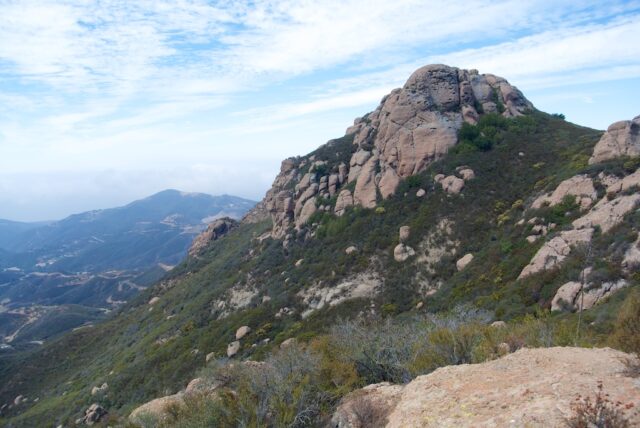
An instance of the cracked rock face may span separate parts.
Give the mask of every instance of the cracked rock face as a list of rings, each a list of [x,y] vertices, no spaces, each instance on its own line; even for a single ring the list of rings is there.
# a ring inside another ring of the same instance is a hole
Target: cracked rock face
[[[566,196],[575,196],[577,204],[584,208],[588,208],[597,198],[597,193],[591,178],[585,175],[577,175],[561,182],[555,190],[550,195],[542,195],[533,202],[532,207],[535,209],[540,208],[546,204],[550,206],[554,206],[561,203]]]
[[[264,205],[271,215],[273,226],[272,237],[283,238],[290,227],[302,228],[315,211],[317,198],[330,198],[338,194],[334,214],[341,215],[349,205],[358,205],[368,208],[375,207],[379,198],[387,198],[393,194],[402,179],[424,171],[429,164],[443,156],[457,141],[457,133],[463,122],[475,123],[482,114],[496,112],[506,117],[518,116],[533,108],[532,104],[515,88],[504,79],[490,74],[480,74],[474,70],[464,70],[443,65],[428,65],[414,72],[402,88],[396,89],[385,97],[375,111],[355,120],[354,125],[347,129],[347,135],[354,135],[350,160],[336,163],[314,160],[312,156],[285,160],[278,175],[264,200]]]
[[[589,164],[594,164],[618,157],[623,156],[630,156],[628,157],[640,156],[640,116],[636,116],[633,120],[621,121],[612,123],[596,145],[592,156],[589,161]]]
[[[585,244],[590,242],[594,231],[593,227],[584,229],[564,231],[543,245],[534,256],[530,263],[523,269],[518,278],[520,279],[541,271],[550,269],[556,266],[563,261],[571,252],[571,247],[581,244]]]

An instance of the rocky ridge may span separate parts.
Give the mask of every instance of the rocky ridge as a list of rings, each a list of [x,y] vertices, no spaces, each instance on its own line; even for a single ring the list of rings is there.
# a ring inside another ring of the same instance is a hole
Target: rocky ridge
[[[383,98],[376,110],[354,121],[354,125],[348,128],[345,137],[351,140],[347,155],[342,159],[321,159],[313,155],[301,158],[289,158],[282,162],[281,169],[263,202],[273,221],[272,237],[280,239],[286,237],[290,226],[300,229],[318,209],[341,215],[348,206],[357,205],[369,208],[375,207],[378,200],[386,198],[394,193],[401,180],[424,171],[429,164],[440,158],[458,142],[457,133],[464,122],[475,124],[481,115],[488,113],[499,113],[506,117],[516,117],[534,108],[532,104],[513,86],[504,79],[491,74],[480,74],[475,70],[464,70],[443,65],[428,65],[414,72],[402,88],[394,90]],[[461,183],[452,183],[457,189]]]

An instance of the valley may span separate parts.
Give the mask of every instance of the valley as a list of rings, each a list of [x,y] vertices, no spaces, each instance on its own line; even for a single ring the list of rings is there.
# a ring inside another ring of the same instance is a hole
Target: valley
[[[239,218],[255,204],[245,199],[229,196],[215,197],[169,190],[119,208],[94,211],[70,216],[60,221],[30,224],[5,221],[0,222],[0,303],[0,335],[4,351],[33,347],[75,328],[90,327],[166,274],[183,258],[195,237],[206,229],[208,224],[221,216]]]

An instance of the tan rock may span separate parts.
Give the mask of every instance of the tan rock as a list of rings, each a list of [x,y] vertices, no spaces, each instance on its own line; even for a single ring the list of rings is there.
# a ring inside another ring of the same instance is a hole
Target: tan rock
[[[231,358],[232,357],[236,355],[239,351],[241,346],[239,341],[237,340],[232,342],[227,346],[226,354],[227,352],[227,357]]]
[[[184,393],[188,395],[188,394],[192,394],[200,390],[201,390],[205,383],[204,379],[202,378],[193,378],[188,384],[186,388]]]
[[[589,164],[597,163],[618,157],[625,156],[634,157],[640,155],[640,115],[629,121],[622,121],[611,124],[594,148],[593,154],[589,161]]]
[[[409,258],[415,255],[415,250],[412,248],[401,243],[394,248],[394,259],[398,262],[403,262],[407,260]]]
[[[410,235],[410,227],[405,225],[406,226],[401,226],[399,230],[399,242],[404,243],[409,239]]]
[[[297,228],[299,228],[307,223],[310,218],[317,210],[316,202],[315,199],[308,199],[305,203],[300,212],[295,222]]]
[[[469,168],[463,168],[458,171],[458,173],[462,178],[463,180],[467,181],[471,180],[475,178],[475,174],[473,170]]]
[[[464,180],[452,175],[444,178],[440,182],[444,191],[451,194],[457,194],[461,191],[465,184]]]
[[[335,209],[334,210],[335,214],[339,216],[343,215],[347,207],[352,206],[354,203],[352,195],[350,191],[345,189],[340,192],[336,201]]]
[[[91,391],[91,395],[94,396],[96,395],[105,393],[108,389],[108,385],[105,381],[101,386],[94,386]]]
[[[160,301],[160,298],[158,296],[154,296],[149,300],[148,304],[152,306],[156,304]]]
[[[523,269],[518,278],[520,279],[530,275],[536,273],[553,268],[563,261],[571,252],[571,247],[576,245],[590,243],[593,233],[593,228],[587,228],[585,229],[564,231],[543,245],[534,256],[528,265]]]
[[[506,322],[502,321],[503,320],[497,320],[499,321],[494,321],[491,325],[491,327],[498,328],[506,328],[507,326]]]
[[[177,394],[171,395],[154,399],[140,406],[133,410],[129,417],[131,421],[138,423],[142,422],[146,418],[151,418],[160,422],[167,420],[169,416],[168,409],[173,406],[181,406],[185,403],[182,392]]]
[[[536,199],[532,204],[532,208],[536,209],[540,208],[546,204],[550,206],[554,206],[562,202],[566,196],[575,196],[577,203],[586,208],[592,204],[597,199],[597,194],[591,178],[586,175],[577,175],[561,182],[555,190],[550,195],[543,195]]]
[[[245,336],[251,332],[251,328],[250,327],[245,325],[238,328],[235,334],[235,336],[236,340],[240,340],[245,337]]]
[[[437,174],[434,176],[434,180],[436,183],[440,183],[445,177],[445,175],[443,174]]]
[[[350,246],[345,249],[345,253],[348,255],[356,253],[358,251],[356,246]]]
[[[354,203],[362,206],[366,208],[372,208],[376,206],[377,196],[377,187],[375,182],[376,168],[378,161],[378,157],[374,156],[368,160],[362,168],[357,180],[353,197]]]
[[[426,191],[425,190],[421,188],[422,189],[419,189],[416,193],[416,197],[418,197],[420,198],[425,196],[426,195]]]
[[[211,353],[206,354],[205,361],[205,362],[209,363],[208,362],[215,358],[216,354],[215,352],[209,352]]]
[[[474,258],[473,254],[469,253],[460,258],[456,263],[456,266],[458,271],[462,271],[473,259]]]
[[[350,416],[349,405],[357,397],[372,397],[368,403],[358,403],[357,407],[368,410],[379,408],[386,409],[375,418],[379,423],[375,425],[390,428],[417,428],[429,427],[448,428],[471,427],[548,427],[565,426],[567,418],[573,416],[572,405],[579,396],[594,398],[600,381],[611,402],[631,403],[635,409],[640,405],[640,385],[634,378],[622,376],[625,358],[635,358],[613,349],[557,348],[521,349],[496,360],[483,363],[443,367],[430,374],[418,377],[405,386],[381,384],[371,386],[375,393],[357,391],[344,398],[332,420],[333,426],[361,428]],[[630,411],[626,413],[633,427],[640,424],[640,414]],[[381,401],[385,405],[375,405]]]
[[[584,216],[576,220],[572,223],[574,227],[578,229],[599,226],[604,234],[623,221],[624,216],[636,208],[640,202],[640,194],[636,193],[631,195],[625,195],[619,196],[611,200],[604,198],[599,202]]]
[[[526,237],[527,242],[532,243],[536,242],[540,237],[539,235],[530,235]]]
[[[85,414],[83,420],[84,424],[91,426],[101,421],[108,413],[103,407],[96,403],[95,403],[85,410]]]
[[[283,349],[294,345],[297,343],[297,339],[295,338],[289,338],[285,340],[280,344],[280,348]]]

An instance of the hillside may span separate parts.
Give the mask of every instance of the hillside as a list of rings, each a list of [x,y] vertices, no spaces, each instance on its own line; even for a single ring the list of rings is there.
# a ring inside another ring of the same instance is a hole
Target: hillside
[[[194,238],[206,228],[208,223],[219,217],[229,216],[239,218],[255,205],[251,201],[228,195],[216,196],[167,190],[118,208],[92,211],[70,216],[62,220],[43,224],[31,224],[4,221],[0,223],[0,300],[7,310],[0,312],[0,329],[7,331],[0,335],[5,343],[15,346],[20,342],[49,339],[59,333],[103,318],[105,314],[123,304],[143,289],[156,281],[184,257]],[[16,324],[16,320],[23,320],[26,324]]]
[[[375,111],[357,119],[344,135],[307,155],[286,160],[264,200],[235,228],[201,246],[151,288],[144,291],[104,322],[66,335],[38,349],[0,357],[0,403],[6,403],[3,422],[18,426],[53,426],[80,418],[93,402],[108,410],[112,423],[123,422],[133,409],[151,399],[180,392],[197,374],[225,367],[227,355],[233,360],[266,360],[271,367],[282,367],[293,361],[309,362],[298,380],[269,395],[267,413],[255,414],[257,394],[245,381],[256,373],[222,372],[231,390],[224,411],[208,402],[212,424],[231,426],[244,416],[249,426],[312,426],[328,421],[341,396],[368,383],[387,381],[402,383],[446,365],[485,361],[499,355],[499,344],[510,342],[507,352],[529,346],[626,344],[618,317],[640,283],[637,272],[638,212],[638,158],[631,148],[639,144],[636,120],[621,122],[604,134],[536,110],[522,93],[500,77],[435,64],[416,71],[402,88],[392,91]],[[390,361],[363,362],[370,344],[416,345],[420,352],[409,362],[399,353]],[[307,397],[306,392],[317,398],[303,422],[292,423],[303,410],[281,396]],[[497,320],[507,322],[508,328],[496,335],[488,324]],[[91,395],[92,388],[107,383],[109,389],[102,395]],[[19,394],[31,399],[25,403],[10,405]],[[575,306],[590,307],[578,316]],[[294,337],[299,345],[286,347]]]

